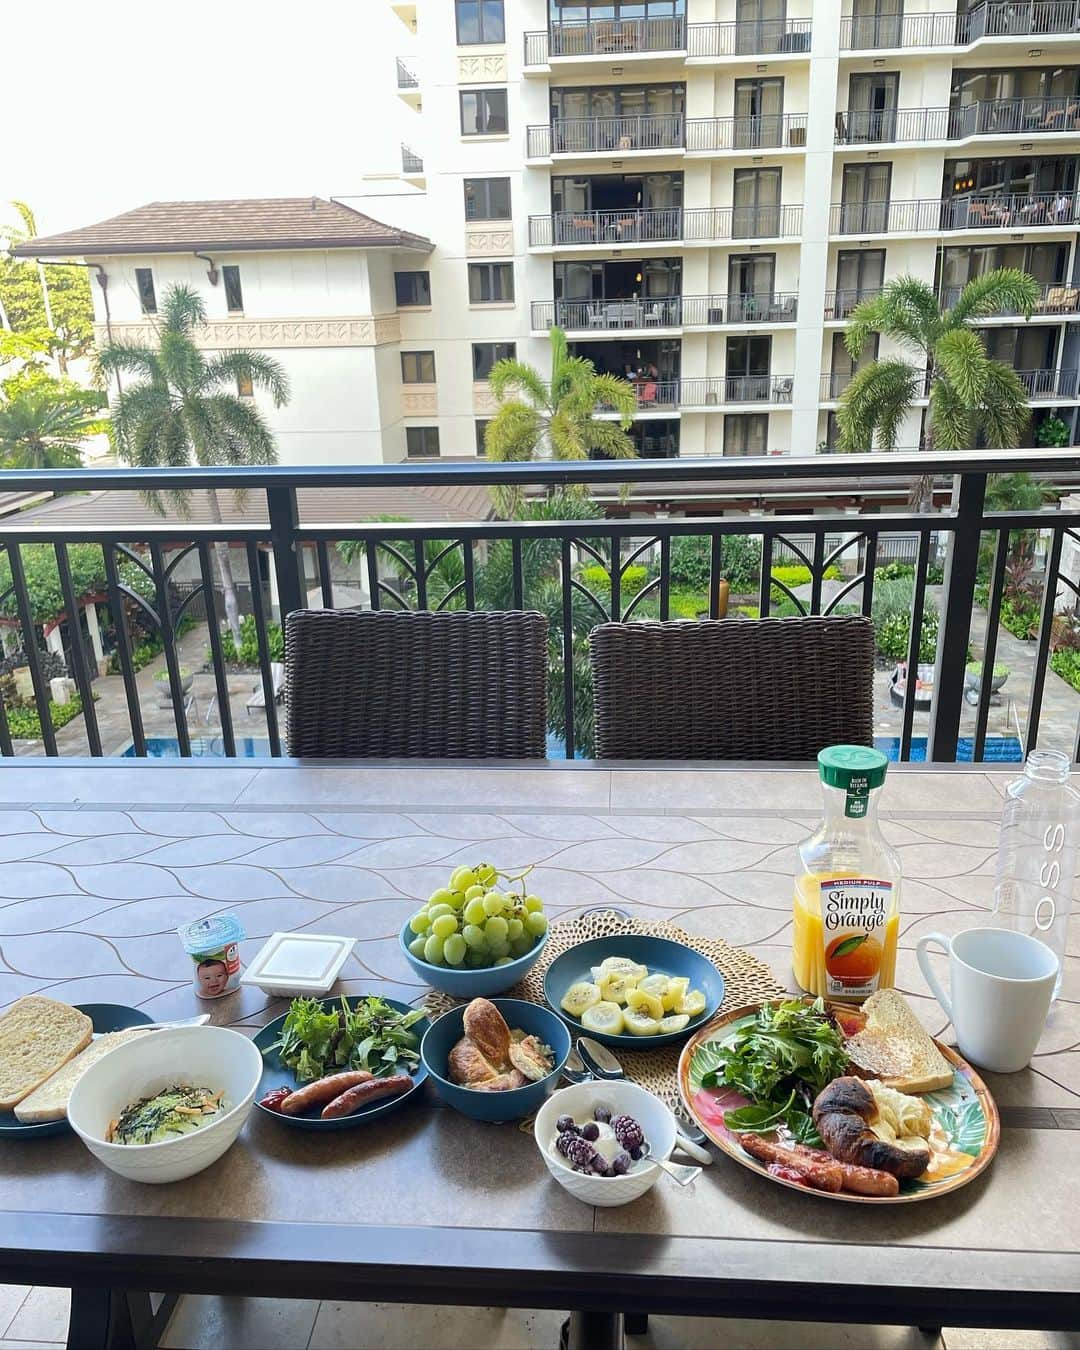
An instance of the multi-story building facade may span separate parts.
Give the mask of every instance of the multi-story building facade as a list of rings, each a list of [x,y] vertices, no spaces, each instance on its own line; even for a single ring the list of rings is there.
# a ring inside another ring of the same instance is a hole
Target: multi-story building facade
[[[1080,163],[1080,6],[1076,0],[993,0],[948,12],[883,0],[630,0],[594,4],[534,0],[386,0],[402,21],[395,83],[417,118],[402,148],[402,177],[424,193],[421,228],[435,243],[426,287],[401,312],[402,353],[412,345],[437,376],[439,414],[428,422],[442,454],[471,454],[493,409],[485,378],[493,360],[511,351],[544,367],[547,328],[557,322],[598,368],[633,377],[640,402],[634,433],[643,454],[808,454],[835,444],[835,409],[854,367],[842,341],[850,309],[895,276],[920,276],[949,301],[968,279],[996,266],[1021,266],[1040,281],[1040,305],[1030,321],[1006,315],[986,322],[990,350],[1022,372],[1034,409],[1032,438],[1042,418],[1057,413],[1078,441],[1080,310],[1077,168]],[[896,442],[918,446],[925,400],[921,400]],[[883,339],[880,356],[898,351]]]

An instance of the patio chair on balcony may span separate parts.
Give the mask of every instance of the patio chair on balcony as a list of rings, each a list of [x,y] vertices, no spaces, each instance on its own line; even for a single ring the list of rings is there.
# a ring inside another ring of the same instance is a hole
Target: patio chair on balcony
[[[805,761],[813,759],[824,746],[840,743],[872,745],[873,713],[874,633],[871,619],[855,616],[749,620],[607,623],[594,628],[590,640],[594,684],[597,757],[606,759],[731,760]]]
[[[546,741],[547,620],[541,613],[521,611],[445,612],[300,610],[287,615],[285,660],[288,753],[294,757],[545,758]]]

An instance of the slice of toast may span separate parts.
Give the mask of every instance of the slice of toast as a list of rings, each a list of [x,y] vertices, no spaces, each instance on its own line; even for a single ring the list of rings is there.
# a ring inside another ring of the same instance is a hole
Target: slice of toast
[[[953,1069],[938,1049],[903,996],[892,988],[874,993],[861,1007],[866,1020],[863,1028],[845,1041],[845,1048],[854,1066],[866,1076],[879,1079],[887,1086],[911,1095],[948,1088],[953,1082]]]
[[[9,1111],[88,1045],[92,1037],[92,1019],[71,1006],[39,995],[29,995],[18,1000],[0,1016],[0,1111]]]
[[[22,1123],[38,1123],[63,1119],[66,1115],[70,1094],[76,1083],[91,1065],[122,1043],[148,1033],[140,1026],[100,1036],[74,1058],[68,1062],[15,1106],[15,1116]]]

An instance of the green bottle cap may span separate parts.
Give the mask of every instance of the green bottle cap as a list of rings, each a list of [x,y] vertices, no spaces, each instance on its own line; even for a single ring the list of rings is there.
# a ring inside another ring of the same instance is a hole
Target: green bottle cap
[[[876,749],[854,745],[838,745],[825,748],[818,755],[819,776],[823,784],[846,791],[845,815],[859,819],[866,815],[870,791],[881,786],[885,780],[888,760],[884,753]]]

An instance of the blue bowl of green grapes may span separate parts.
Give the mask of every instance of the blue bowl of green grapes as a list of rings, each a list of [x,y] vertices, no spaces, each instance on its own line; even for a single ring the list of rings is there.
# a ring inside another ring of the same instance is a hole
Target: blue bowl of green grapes
[[[501,872],[488,862],[456,867],[444,887],[438,888],[404,925],[398,941],[411,968],[432,987],[460,999],[491,996],[513,987],[536,963],[546,943],[548,924],[541,899],[527,890],[526,879],[531,868],[520,874]]]

